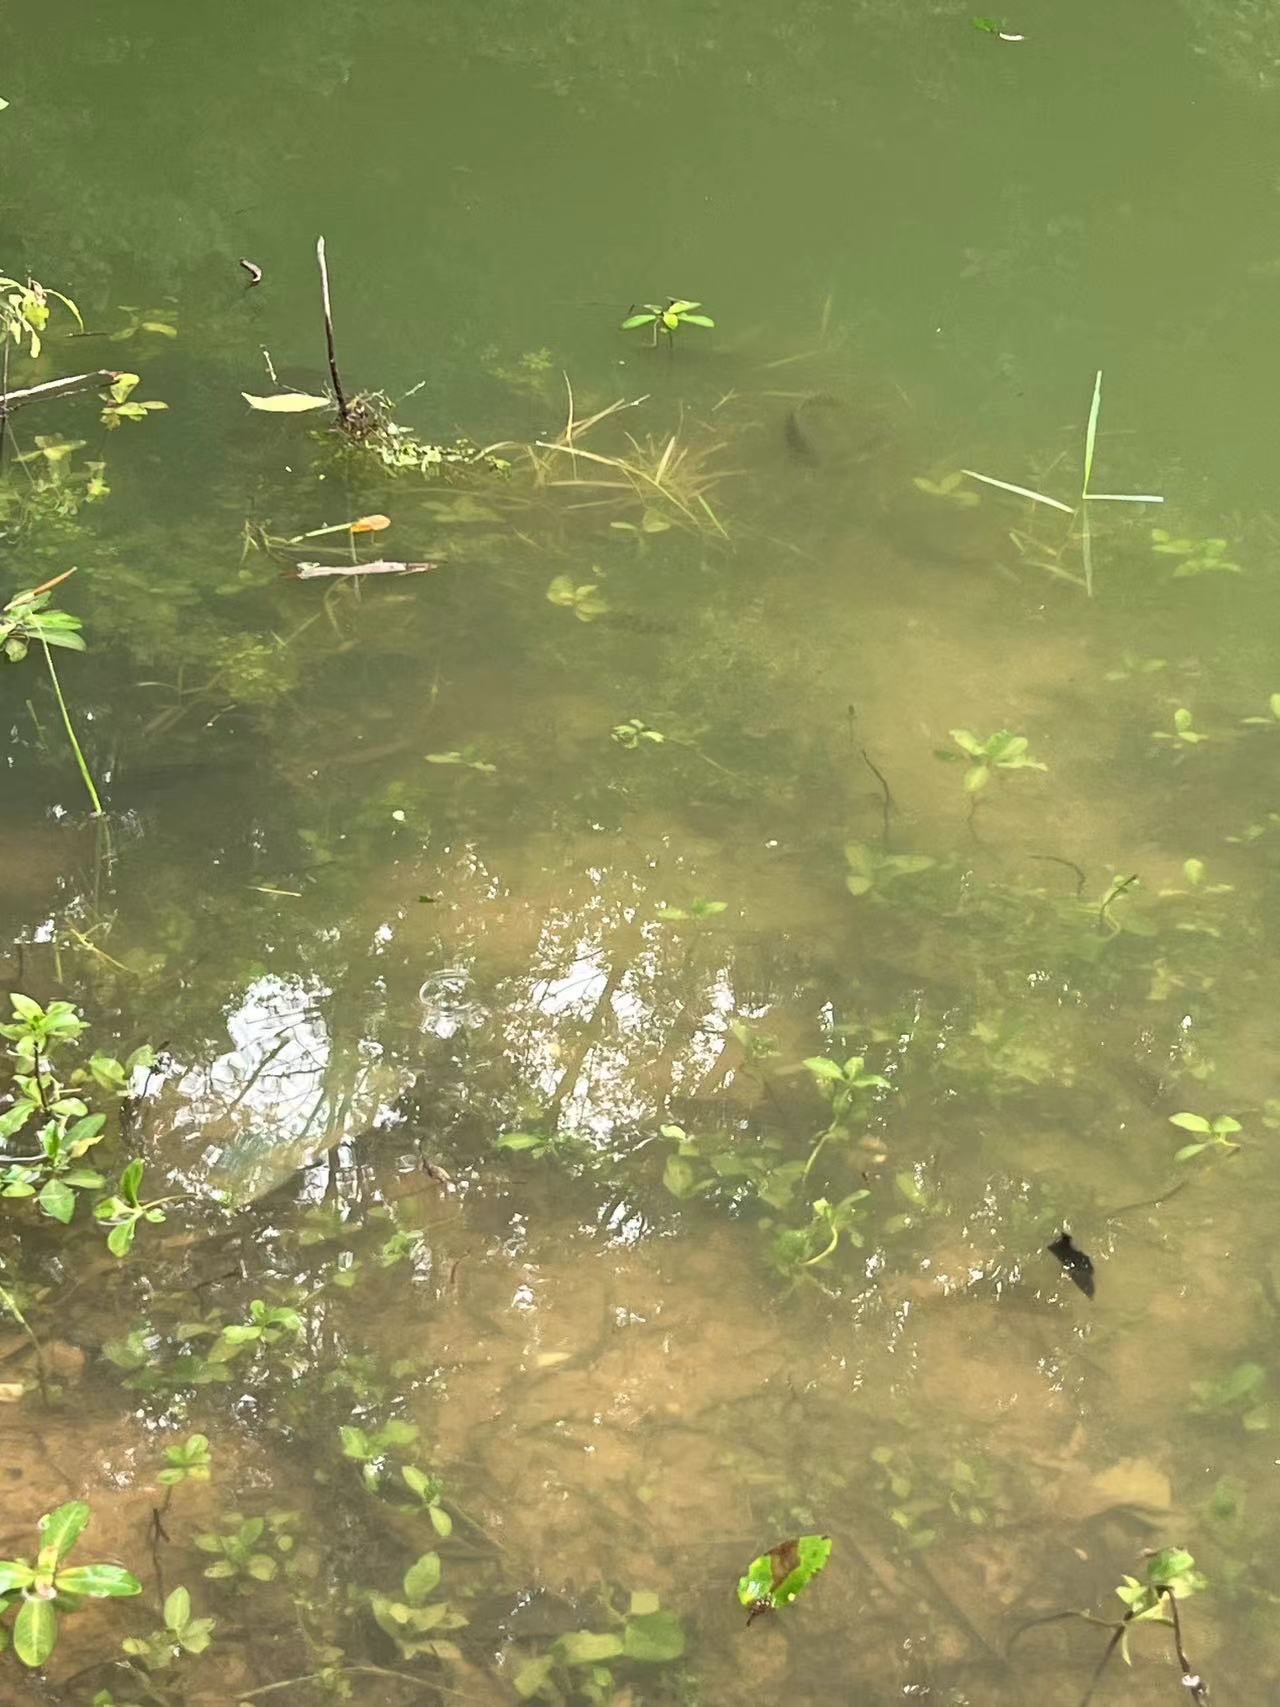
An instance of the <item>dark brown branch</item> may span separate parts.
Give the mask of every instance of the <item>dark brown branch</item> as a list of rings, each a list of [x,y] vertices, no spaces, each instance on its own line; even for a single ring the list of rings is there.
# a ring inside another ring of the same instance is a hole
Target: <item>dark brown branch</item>
[[[14,391],[4,391],[0,404],[0,413],[6,416],[15,408],[27,403],[60,398],[89,388],[109,386],[120,377],[117,370],[99,370],[94,372],[65,377]]]
[[[1208,1707],[1208,1687],[1201,1676],[1194,1670],[1183,1645],[1182,1631],[1176,1597],[1171,1588],[1165,1587],[1164,1592],[1171,1615],[1175,1649],[1182,1673],[1181,1682],[1188,1691],[1191,1699],[1198,1707]]]
[[[349,404],[344,392],[337,364],[328,272],[324,237],[320,236],[317,241],[317,259],[321,277],[323,310],[329,370],[338,408],[340,422],[345,426],[349,415]]]

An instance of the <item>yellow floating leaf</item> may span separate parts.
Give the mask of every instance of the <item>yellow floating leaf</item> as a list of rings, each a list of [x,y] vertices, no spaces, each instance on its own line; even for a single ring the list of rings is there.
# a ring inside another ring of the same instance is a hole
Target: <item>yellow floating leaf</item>
[[[365,533],[381,531],[391,525],[391,519],[387,516],[379,513],[359,518],[350,524],[350,533]]]
[[[296,413],[332,407],[331,400],[327,397],[297,392],[260,396],[241,392],[245,400],[254,409],[267,412]]]

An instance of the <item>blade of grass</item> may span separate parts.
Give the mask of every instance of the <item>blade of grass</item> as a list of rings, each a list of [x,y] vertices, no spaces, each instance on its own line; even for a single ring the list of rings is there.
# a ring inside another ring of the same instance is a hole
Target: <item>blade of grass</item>
[[[1102,370],[1097,370],[1095,383],[1086,433],[1082,490],[1082,496],[1087,496],[1093,465],[1100,408],[1103,374]]]
[[[1068,514],[1074,514],[1073,507],[1040,492],[968,469],[961,469],[962,474],[991,486],[1051,507]]]
[[[1140,503],[1161,503],[1165,501],[1163,495],[1145,494],[1115,494],[1105,493],[1101,494],[1086,492],[1082,496],[1090,502],[1106,501]]]
[[[1089,515],[1088,506],[1084,505],[1081,510],[1081,537],[1085,592],[1090,599],[1093,595],[1093,569]]]

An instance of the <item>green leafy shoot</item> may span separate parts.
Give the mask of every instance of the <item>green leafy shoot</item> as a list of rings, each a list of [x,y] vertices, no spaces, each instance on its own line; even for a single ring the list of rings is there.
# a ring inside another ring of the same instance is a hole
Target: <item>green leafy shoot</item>
[[[60,1507],[40,1520],[37,1559],[16,1558],[0,1561],[0,1614],[18,1606],[11,1634],[15,1655],[24,1666],[35,1669],[46,1665],[58,1642],[60,1613],[75,1611],[81,1598],[118,1598],[141,1594],[141,1584],[133,1574],[121,1566],[110,1563],[67,1565],[66,1557],[90,1522],[91,1510],[85,1502],[73,1501]]]
[[[1223,1114],[1210,1118],[1185,1110],[1170,1117],[1170,1124],[1195,1135],[1195,1141],[1186,1144],[1176,1152],[1174,1160],[1180,1162],[1187,1161],[1210,1149],[1228,1154],[1238,1151],[1242,1146],[1232,1141],[1233,1135],[1243,1130],[1241,1124],[1231,1116]]]
[[[845,882],[850,894],[859,897],[884,890],[890,883],[901,877],[918,874],[933,867],[937,862],[930,856],[915,854],[892,854],[865,843],[856,842],[847,844],[844,851],[848,870]]]
[[[826,1566],[832,1550],[832,1538],[821,1535],[802,1535],[782,1542],[751,1561],[744,1576],[739,1579],[737,1592],[740,1603],[749,1610],[748,1625],[761,1613],[780,1610],[792,1604]]]
[[[1029,756],[1029,738],[1001,729],[983,739],[967,729],[952,729],[950,733],[953,740],[970,759],[964,777],[965,792],[972,796],[986,790],[994,771],[1009,771],[1028,768],[1046,772],[1049,766]]]
[[[634,307],[621,322],[621,330],[652,328],[652,343],[655,348],[660,335],[666,335],[669,345],[673,345],[675,333],[686,324],[706,329],[712,329],[715,323],[711,317],[701,312],[702,303],[690,299],[668,298],[664,304],[646,303],[637,311]]]

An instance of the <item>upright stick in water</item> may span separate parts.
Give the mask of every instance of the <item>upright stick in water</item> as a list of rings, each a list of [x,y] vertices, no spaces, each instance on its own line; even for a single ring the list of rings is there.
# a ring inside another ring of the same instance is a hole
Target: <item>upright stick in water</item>
[[[328,273],[324,236],[319,236],[317,243],[317,259],[321,277],[323,309],[329,369],[338,407],[340,424],[346,426],[349,415],[349,405],[344,392],[337,365]]]

